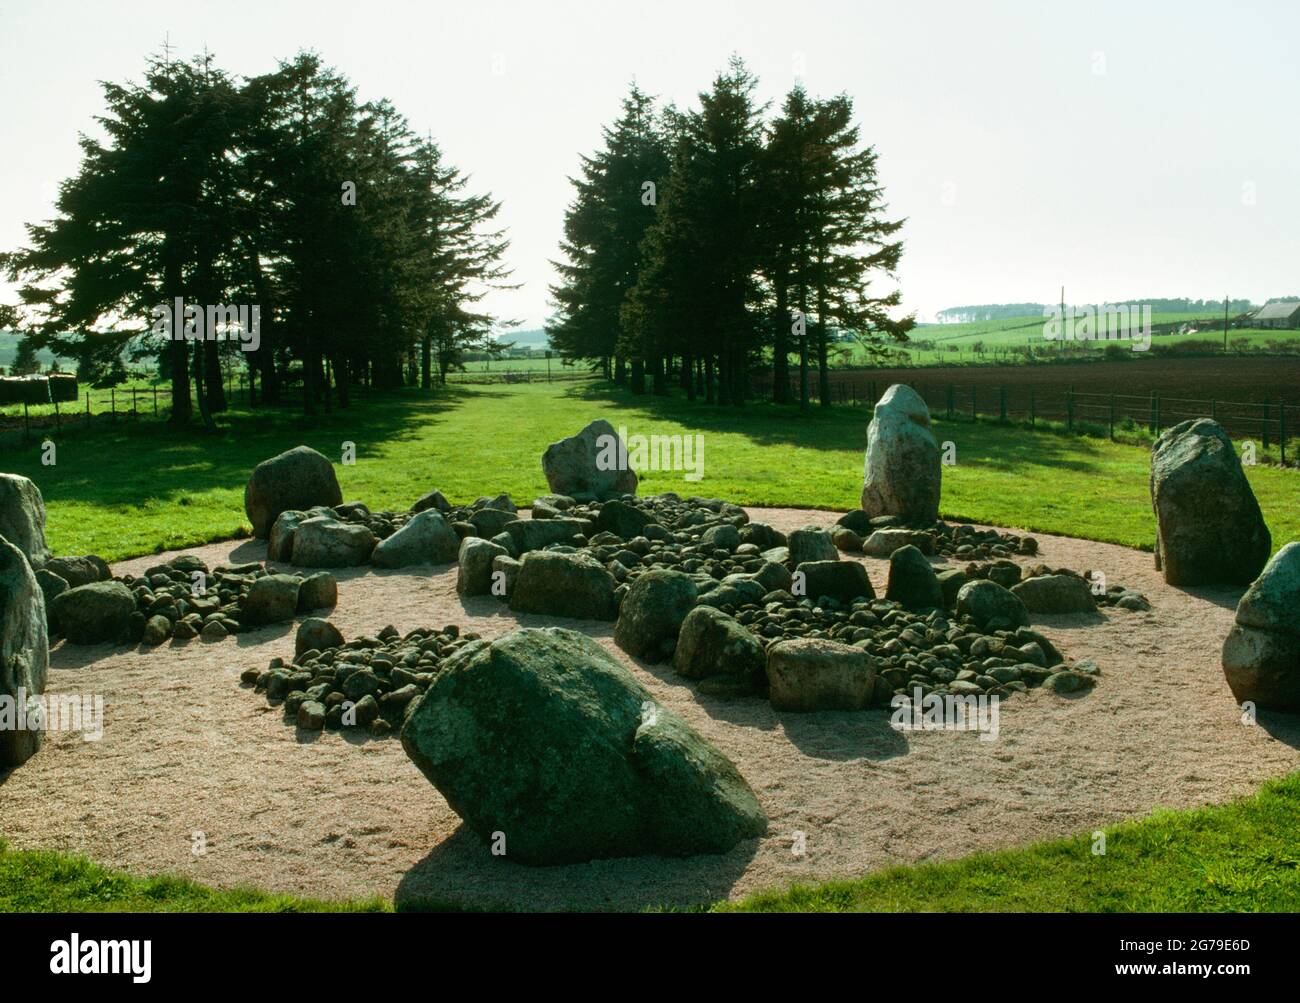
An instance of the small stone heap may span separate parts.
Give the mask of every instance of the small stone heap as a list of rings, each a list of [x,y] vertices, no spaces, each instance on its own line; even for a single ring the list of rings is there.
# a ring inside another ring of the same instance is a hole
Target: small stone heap
[[[182,554],[133,576],[105,577],[72,586],[60,576],[59,584],[46,589],[54,594],[48,608],[51,633],[77,645],[103,643],[159,645],[168,639],[213,641],[262,626],[292,620],[297,614],[335,606],[338,586],[332,575],[322,572],[308,577],[274,573],[260,563],[221,565],[211,569],[196,555]],[[44,573],[61,566],[57,558],[47,564]]]
[[[348,641],[330,622],[313,617],[299,625],[294,659],[287,665],[281,657],[273,658],[266,669],[249,668],[241,673],[241,681],[264,693],[269,702],[281,701],[287,720],[306,730],[355,729],[377,736],[388,735],[402,723],[409,702],[427,690],[445,659],[479,636],[473,633],[460,634],[458,626],[450,625],[438,630],[420,628],[402,635],[390,625],[374,637],[360,636]]]

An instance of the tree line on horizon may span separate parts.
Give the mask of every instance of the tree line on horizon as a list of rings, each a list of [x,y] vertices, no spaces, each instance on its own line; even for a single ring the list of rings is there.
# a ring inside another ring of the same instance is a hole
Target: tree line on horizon
[[[851,97],[814,98],[800,84],[791,89],[775,117],[756,100],[757,78],[734,56],[693,108],[659,107],[633,83],[616,121],[602,130],[602,148],[581,159],[573,201],[566,211],[558,281],[550,290],[555,313],[546,327],[551,346],[567,359],[586,361],[636,394],[664,394],[678,384],[689,398],[740,406],[747,399],[752,376],[771,374],[776,401],[790,401],[791,357],[797,358],[799,402],[808,407],[812,371],[816,372],[821,403],[830,404],[829,371],[832,344],[850,334],[871,354],[878,357],[905,339],[915,320],[892,316],[902,300],[899,289],[877,295],[870,285],[875,278],[893,279],[904,246],[897,236],[904,220],[888,220],[874,146],[862,146]]]
[[[106,108],[96,119],[106,138],[81,137],[81,169],[60,185],[55,219],[27,226],[30,245],[0,257],[0,265],[20,287],[24,358],[43,348],[77,360],[80,378],[107,387],[125,379],[123,356],[158,358],[160,375],[171,380],[173,422],[185,423],[192,418],[191,381],[204,424],[227,406],[222,376],[242,355],[254,403],[277,404],[287,383],[301,379],[304,412],[348,404],[350,387],[441,383],[471,347],[492,349],[493,317],[478,306],[488,289],[507,288],[506,237],[493,223],[501,205],[489,195],[467,193],[465,175],[448,163],[432,138],[420,138],[388,100],[360,103],[351,82],[312,53],[301,53],[264,75],[237,80],[215,67],[209,54],[188,62],[151,57],[141,83],[103,83]],[[214,304],[254,304],[260,307],[259,348],[241,353],[239,341],[189,340],[157,335],[152,310],[180,299],[201,309]]]

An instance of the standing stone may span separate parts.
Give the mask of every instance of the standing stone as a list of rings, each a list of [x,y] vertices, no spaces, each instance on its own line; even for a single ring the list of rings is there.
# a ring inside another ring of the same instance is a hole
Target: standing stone
[[[1182,421],[1162,434],[1152,446],[1150,491],[1157,522],[1155,565],[1170,585],[1248,584],[1258,576],[1271,553],[1271,536],[1226,430],[1209,418]]]
[[[869,517],[892,515],[909,524],[930,525],[938,519],[942,468],[939,448],[931,431],[929,408],[917,393],[906,385],[896,384],[889,388],[877,404],[869,427],[861,505]]]
[[[44,599],[26,555],[13,543],[0,538],[0,768],[16,767],[34,755],[40,746],[43,732],[38,728],[18,728],[20,708],[26,721],[39,714],[39,696],[44,692],[48,670],[48,640]]]
[[[1300,543],[1292,542],[1283,547],[1269,562],[1259,577],[1249,588],[1238,604],[1235,624],[1223,646],[1222,665],[1229,685],[1238,702],[1252,701],[1261,709],[1300,713]]]
[[[665,707],[659,706],[630,673],[592,639],[570,629],[521,629],[495,641],[473,641],[445,662],[426,693],[410,710],[400,735],[405,752],[473,831],[490,844],[502,833],[506,859],[533,865],[572,863],[602,858],[642,855],[676,856],[727,852],[740,841],[764,834],[768,821],[752,790],[729,760]]]
[[[5,473],[0,475],[0,537],[11,543],[23,554],[33,569],[42,568],[50,556],[45,537],[46,514],[41,492],[31,480],[23,476]]]
[[[245,488],[245,510],[252,525],[254,536],[266,539],[279,513],[288,510],[303,510],[318,506],[336,506],[343,502],[342,494],[333,466],[325,456],[307,446],[298,446],[260,463],[254,470]]]
[[[638,479],[629,462],[626,446],[612,425],[604,419],[596,419],[577,434],[549,445],[542,456],[542,467],[551,492],[580,500],[603,499],[615,495],[636,493]]]
[[[614,633],[615,644],[632,656],[655,662],[671,655],[684,619],[694,607],[698,593],[696,583],[686,574],[674,570],[654,569],[643,574],[635,581],[622,601]]]

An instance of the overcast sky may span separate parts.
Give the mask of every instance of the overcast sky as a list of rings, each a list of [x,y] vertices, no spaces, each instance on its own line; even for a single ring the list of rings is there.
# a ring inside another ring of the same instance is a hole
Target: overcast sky
[[[906,307],[925,320],[944,307],[974,303],[1057,300],[1062,283],[1071,303],[1162,296],[1265,298],[1300,292],[1300,52],[1300,3],[1157,2],[999,3],[837,0],[738,2],[367,2],[0,0],[0,249],[23,243],[23,223],[50,217],[56,185],[78,165],[77,136],[103,108],[98,81],[138,79],[147,53],[158,51],[165,35],[185,58],[207,47],[235,75],[264,73],[301,48],[314,49],[351,78],[362,98],[389,97],[419,132],[430,132],[452,161],[503,202],[518,290],[491,299],[496,312],[539,326],[548,315],[547,288],[579,151],[593,150],[631,80],[664,99],[691,106],[733,51],[746,59],[775,107],[798,74],[814,95],[851,94],[865,141],[876,145],[892,212],[908,219],[899,277]]]

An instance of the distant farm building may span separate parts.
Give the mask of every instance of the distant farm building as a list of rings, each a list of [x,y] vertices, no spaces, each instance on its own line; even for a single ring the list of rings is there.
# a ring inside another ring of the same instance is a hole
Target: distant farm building
[[[1300,328],[1300,300],[1273,302],[1264,306],[1256,313],[1253,319],[1256,325],[1263,328],[1278,328],[1291,329]]]

